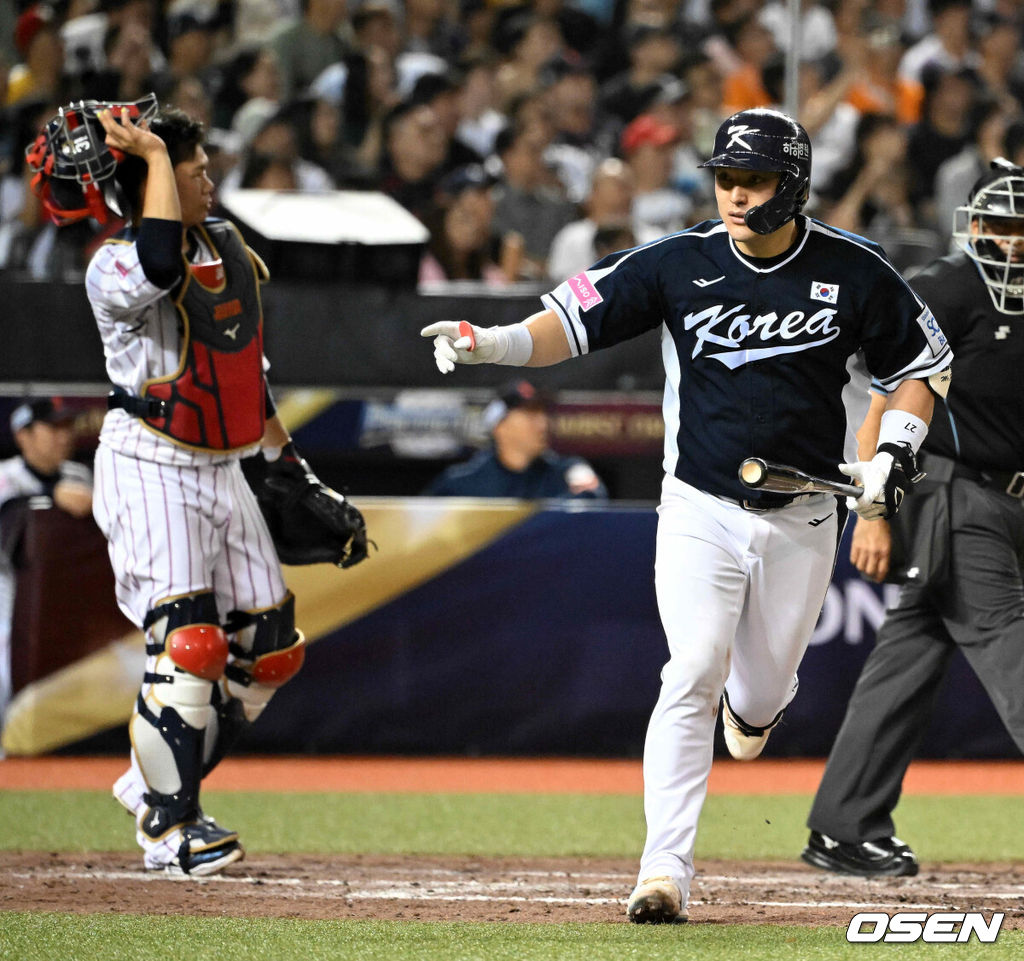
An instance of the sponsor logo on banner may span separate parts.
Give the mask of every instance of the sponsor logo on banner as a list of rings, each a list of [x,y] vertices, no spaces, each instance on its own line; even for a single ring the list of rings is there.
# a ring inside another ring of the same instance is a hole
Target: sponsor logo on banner
[[[836,305],[838,301],[839,288],[839,284],[830,284],[818,282],[812,282],[810,299]]]
[[[582,311],[586,311],[603,302],[603,298],[596,290],[589,280],[584,271],[568,279],[567,283],[578,301]]]
[[[903,912],[890,914],[882,912],[863,912],[854,916],[847,929],[846,940],[852,943],[871,943],[876,942],[901,943],[911,943],[919,941],[931,943],[969,942],[973,934],[977,941],[984,943],[995,943],[1004,918],[1004,912],[994,912],[988,921],[981,912]]]

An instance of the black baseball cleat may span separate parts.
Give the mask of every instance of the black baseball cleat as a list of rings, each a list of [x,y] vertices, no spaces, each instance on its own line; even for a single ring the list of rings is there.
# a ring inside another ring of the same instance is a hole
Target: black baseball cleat
[[[878,877],[915,876],[919,869],[917,859],[910,847],[899,839],[892,837],[854,843],[840,842],[816,831],[811,831],[808,842],[801,855],[802,860],[816,868],[837,873],[853,875],[869,878]]]

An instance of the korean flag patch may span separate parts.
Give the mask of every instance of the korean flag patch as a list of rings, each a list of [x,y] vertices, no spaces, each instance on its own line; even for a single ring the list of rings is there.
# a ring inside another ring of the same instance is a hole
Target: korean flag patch
[[[810,295],[811,299],[831,304],[837,304],[838,300],[839,288],[839,284],[830,284],[817,282],[813,282]]]

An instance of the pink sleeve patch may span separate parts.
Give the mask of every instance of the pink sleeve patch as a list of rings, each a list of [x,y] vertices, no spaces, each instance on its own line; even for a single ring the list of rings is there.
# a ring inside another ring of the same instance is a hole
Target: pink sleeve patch
[[[579,302],[582,311],[586,311],[603,302],[603,298],[591,283],[585,271],[567,279],[567,284]]]

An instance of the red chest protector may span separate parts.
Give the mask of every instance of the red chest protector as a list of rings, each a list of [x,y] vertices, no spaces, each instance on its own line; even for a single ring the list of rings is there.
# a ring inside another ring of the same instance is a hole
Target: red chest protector
[[[263,369],[263,320],[257,269],[239,233],[229,222],[211,221],[196,228],[215,255],[210,263],[190,264],[174,301],[181,318],[182,344],[178,370],[171,376],[147,381],[142,390],[143,399],[162,401],[162,415],[142,418],[150,428],[183,446],[218,453],[251,446],[263,437],[265,425],[265,391]]]

